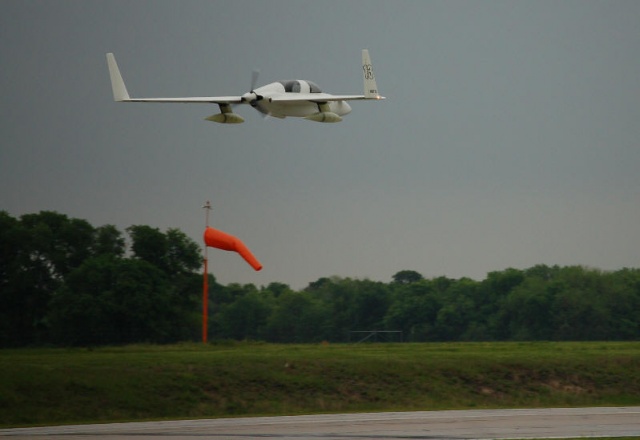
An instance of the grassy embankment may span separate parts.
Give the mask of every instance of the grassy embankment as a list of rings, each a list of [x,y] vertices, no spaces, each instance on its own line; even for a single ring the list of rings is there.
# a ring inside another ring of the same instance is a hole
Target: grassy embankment
[[[126,420],[300,414],[304,413],[573,406],[640,405],[640,342],[618,343],[593,342],[589,343],[466,343],[442,344],[289,345],[251,344],[209,345],[139,346],[81,349],[0,350],[0,427],[45,424],[121,421]]]

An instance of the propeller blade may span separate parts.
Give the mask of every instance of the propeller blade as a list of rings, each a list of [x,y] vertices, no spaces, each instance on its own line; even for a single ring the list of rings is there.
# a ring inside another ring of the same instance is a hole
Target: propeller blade
[[[254,69],[252,73],[251,84],[251,89],[249,90],[253,91],[255,89],[257,82],[259,76],[260,70],[256,69]]]

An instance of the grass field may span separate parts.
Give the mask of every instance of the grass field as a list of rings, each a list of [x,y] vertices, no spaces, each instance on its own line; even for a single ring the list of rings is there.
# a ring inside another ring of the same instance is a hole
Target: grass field
[[[509,343],[281,345],[240,343],[206,345],[134,346],[87,349],[48,349],[0,350],[0,427],[50,424],[259,415],[280,415],[341,412],[493,408],[640,405],[640,342],[543,343]]]

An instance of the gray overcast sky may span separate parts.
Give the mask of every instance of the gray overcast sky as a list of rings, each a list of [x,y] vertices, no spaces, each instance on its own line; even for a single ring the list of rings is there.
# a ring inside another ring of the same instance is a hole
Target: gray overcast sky
[[[47,209],[87,220],[94,225],[177,227],[200,244],[204,227],[203,202],[212,201],[211,225],[241,238],[265,266],[256,273],[238,255],[210,249],[210,268],[220,282],[265,285],[275,280],[299,289],[321,277],[333,275],[387,281],[399,270],[413,269],[428,277],[438,276],[484,278],[487,272],[537,264],[586,265],[608,270],[640,266],[640,2],[636,1],[209,1],[49,1],[12,0],[0,2],[0,208],[15,216]],[[247,121],[240,125],[219,125],[202,119],[219,111],[214,104],[114,104],[104,53],[114,52],[132,97],[232,95],[248,92],[252,69],[261,69],[259,84],[293,78],[313,80],[329,93],[362,93],[360,51],[369,48],[380,90],[386,102],[353,102],[353,112],[337,124],[323,124],[297,119],[264,119],[250,107],[238,108]]]

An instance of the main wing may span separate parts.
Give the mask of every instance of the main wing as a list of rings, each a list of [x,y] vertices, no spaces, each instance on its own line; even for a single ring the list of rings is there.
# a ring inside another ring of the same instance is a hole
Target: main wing
[[[273,102],[315,102],[319,103],[331,101],[363,100],[375,99],[379,100],[386,99],[382,96],[377,96],[373,98],[362,95],[335,95],[324,93],[289,93],[285,95],[278,95],[268,98]]]
[[[242,103],[242,96],[195,97],[159,98],[131,98],[128,92],[113,53],[107,53],[106,56],[108,65],[114,100],[118,102],[149,102],[172,103],[214,103],[221,104]]]

